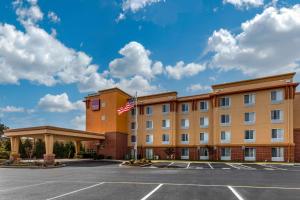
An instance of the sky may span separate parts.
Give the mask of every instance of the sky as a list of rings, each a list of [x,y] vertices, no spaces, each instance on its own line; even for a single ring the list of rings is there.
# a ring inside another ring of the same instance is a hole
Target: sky
[[[85,108],[82,101],[86,95],[108,88],[118,87],[131,94],[137,91],[139,96],[168,91],[177,91],[179,96],[191,95],[210,92],[210,85],[288,72],[298,72],[294,79],[300,82],[300,2],[295,0],[95,0],[1,0],[0,5],[0,121],[11,128],[45,125],[51,125],[76,129],[85,129]]]

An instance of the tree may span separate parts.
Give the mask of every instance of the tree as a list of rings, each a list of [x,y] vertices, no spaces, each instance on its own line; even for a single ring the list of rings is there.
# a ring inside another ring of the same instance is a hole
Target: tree
[[[6,126],[2,123],[0,123],[0,138],[2,138],[4,134],[4,130],[6,130],[10,128]]]
[[[42,139],[38,139],[36,142],[35,147],[35,157],[38,158],[43,158],[43,156],[45,153],[45,144]]]

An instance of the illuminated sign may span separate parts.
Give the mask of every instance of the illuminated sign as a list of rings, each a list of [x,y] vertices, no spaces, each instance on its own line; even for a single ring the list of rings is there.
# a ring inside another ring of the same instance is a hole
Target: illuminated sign
[[[93,99],[91,102],[91,107],[93,111],[96,111],[100,110],[100,99]]]

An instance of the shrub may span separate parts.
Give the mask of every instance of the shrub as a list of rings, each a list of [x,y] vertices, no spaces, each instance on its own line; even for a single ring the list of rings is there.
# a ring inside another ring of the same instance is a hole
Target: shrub
[[[0,152],[0,159],[9,159],[9,152],[5,151],[1,151],[3,152]]]

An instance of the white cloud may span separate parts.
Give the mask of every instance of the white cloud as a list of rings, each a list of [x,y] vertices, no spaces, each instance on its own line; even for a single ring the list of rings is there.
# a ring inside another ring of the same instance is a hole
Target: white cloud
[[[77,116],[73,119],[71,121],[72,125],[76,126],[75,127],[75,129],[84,130],[85,130],[86,126],[86,118],[85,114],[81,114],[83,115]]]
[[[194,63],[185,64],[183,61],[178,61],[175,66],[167,66],[166,69],[166,73],[167,73],[169,77],[179,80],[183,78],[183,77],[187,77],[196,75],[200,72],[205,70],[206,68],[205,66],[200,64]]]
[[[37,4],[37,0],[27,0],[28,5],[22,0],[17,0],[13,2],[13,4],[16,9],[16,13],[18,17],[18,20],[24,25],[31,25],[35,24],[43,19],[43,14],[40,8]]]
[[[122,89],[132,95],[135,95],[136,90],[137,91],[139,96],[142,95],[148,94],[150,93],[158,90],[158,87],[156,86],[151,85],[151,83],[146,79],[141,76],[137,75],[129,79],[121,79],[119,83],[116,86]]]
[[[55,12],[51,11],[49,11],[47,17],[48,15],[48,18],[51,22],[56,23],[60,22],[60,19]]]
[[[163,1],[161,0],[123,0],[122,7],[123,11],[125,11],[129,10],[134,13],[147,6],[151,6],[149,5]]]
[[[69,99],[68,95],[65,93],[61,93],[63,94],[55,95],[48,94],[41,98],[38,103],[38,106],[44,110],[51,112],[66,112],[74,110],[79,110],[83,111],[85,109],[85,105],[84,104],[81,100],[75,102],[71,102]]]
[[[264,5],[264,0],[223,0],[224,5],[226,3],[227,3],[231,4],[238,8],[243,8],[258,7]]]
[[[4,107],[0,107],[0,113],[14,113],[21,112],[25,112],[25,109],[22,107],[8,106]]]
[[[134,75],[141,75],[147,78],[152,78],[156,75],[162,73],[162,63],[158,62],[153,63],[153,61],[149,58],[150,54],[151,54],[149,50],[145,49],[143,45],[137,42],[133,41],[124,46],[119,52],[119,53],[124,57],[115,59],[109,63],[110,72],[112,76],[119,78],[130,77]]]
[[[235,69],[239,70],[248,75],[260,76],[265,75],[282,73],[299,70],[300,54],[300,41],[299,37],[300,33],[300,5],[296,5],[290,8],[282,8],[278,9],[273,7],[266,8],[262,13],[257,15],[252,19],[245,22],[241,25],[242,32],[236,35],[225,29],[222,29],[215,31],[208,41],[208,50],[214,53],[210,65],[225,71]]]
[[[211,90],[211,87],[206,85],[196,84],[191,84],[191,85],[187,87],[187,91],[191,92],[202,91],[207,91]]]

